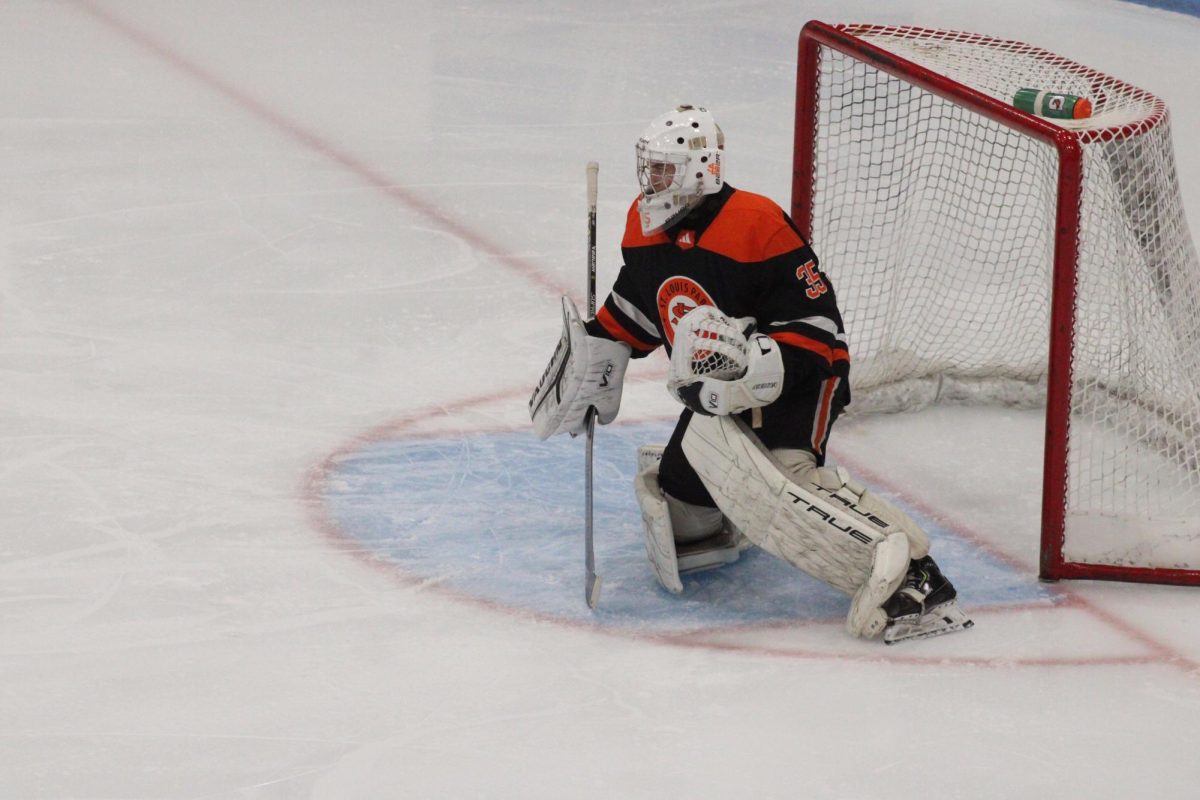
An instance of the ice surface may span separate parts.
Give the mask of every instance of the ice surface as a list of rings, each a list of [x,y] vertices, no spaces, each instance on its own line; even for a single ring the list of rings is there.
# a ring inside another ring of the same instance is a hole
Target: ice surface
[[[1194,797],[1194,720],[1200,708],[1200,594],[1190,588],[1080,583],[1049,587],[1035,582],[1039,422],[1035,411],[946,409],[844,421],[834,433],[833,456],[926,521],[977,625],[968,633],[892,648],[847,638],[839,622],[841,597],[758,556],[687,582],[681,599],[657,591],[643,559],[629,481],[635,443],[662,436],[673,412],[659,358],[632,366],[621,422],[597,434],[598,569],[607,581],[597,614],[582,607],[581,442],[538,442],[527,434],[524,403],[558,335],[558,293],[582,293],[585,249],[584,164],[600,161],[601,290],[616,276],[619,227],[634,191],[633,143],[644,122],[678,101],[706,102],[727,131],[731,182],[785,200],[789,192],[796,33],[807,18],[935,26],[977,31],[1045,46],[1159,93],[1171,105],[1185,206],[1200,209],[1200,160],[1187,133],[1200,129],[1199,19],[1113,1],[705,4],[291,2],[10,2],[0,5],[0,527],[0,798],[701,797]]]

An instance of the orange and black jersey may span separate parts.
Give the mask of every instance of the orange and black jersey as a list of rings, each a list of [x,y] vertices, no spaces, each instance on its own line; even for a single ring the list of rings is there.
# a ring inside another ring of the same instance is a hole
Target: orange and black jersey
[[[666,231],[648,237],[642,234],[636,201],[630,208],[622,245],[624,265],[596,318],[586,323],[590,334],[629,343],[635,357],[645,356],[662,344],[670,350],[678,320],[695,305],[713,304],[730,317],[755,317],[758,330],[781,343],[786,378],[782,395],[755,418],[762,439],[768,447],[805,447],[821,455],[829,424],[849,398],[846,383],[850,363],[842,321],[831,282],[819,269],[817,257],[784,211],[770,199],[726,185],[681,222]]]

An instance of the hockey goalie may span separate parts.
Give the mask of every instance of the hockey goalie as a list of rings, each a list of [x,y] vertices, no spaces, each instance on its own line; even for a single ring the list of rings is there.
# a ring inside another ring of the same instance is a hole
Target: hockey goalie
[[[564,334],[529,403],[534,429],[540,437],[583,431],[591,407],[602,425],[617,417],[626,364],[663,346],[669,354],[668,390],[685,407],[667,445],[641,448],[634,490],[641,509],[649,559],[657,580],[670,593],[682,592],[681,574],[731,564],[748,547],[756,546],[849,595],[846,628],[851,635],[894,642],[958,631],[973,625],[956,603],[956,591],[929,555],[928,536],[911,518],[855,481],[844,469],[824,465],[831,428],[849,401],[850,356],[833,285],[792,220],[770,199],[731,187],[723,177],[724,136],[707,109],[683,105],[652,121],[635,146],[640,193],[629,210],[622,245],[624,265],[596,318],[584,321],[564,297]]]

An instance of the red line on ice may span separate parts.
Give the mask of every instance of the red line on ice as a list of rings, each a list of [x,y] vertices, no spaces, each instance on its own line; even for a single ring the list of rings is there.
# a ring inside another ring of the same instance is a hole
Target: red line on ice
[[[891,663],[918,665],[957,665],[991,667],[1038,667],[1117,666],[1153,664],[1173,666],[1189,673],[1200,674],[1199,665],[1136,627],[1094,606],[1065,587],[1055,587],[1062,600],[1051,605],[1030,603],[1015,606],[971,607],[971,614],[984,617],[1018,611],[1075,608],[1087,613],[1141,645],[1148,654],[1121,656],[1008,658],[939,655],[926,657],[909,651],[921,644],[907,644],[870,653],[834,653],[801,648],[775,647],[734,642],[712,641],[712,637],[744,630],[791,629],[812,625],[842,626],[842,620],[734,625],[688,633],[642,632],[599,626],[498,603],[406,572],[358,544],[329,517],[320,491],[341,459],[371,444],[398,438],[419,438],[429,435],[454,435],[453,430],[430,434],[410,430],[423,421],[522,396],[525,390],[510,389],[415,411],[371,429],[339,447],[314,466],[305,477],[300,491],[312,526],[338,548],[406,585],[419,587],[479,607],[510,616],[547,622],[569,628],[660,645],[794,659]],[[982,536],[922,504],[913,502],[923,513],[936,518],[992,556],[1029,574],[1033,567],[995,547]],[[855,471],[880,486],[886,485],[878,476],[856,467]],[[479,428],[457,432],[479,434]]]
[[[88,0],[76,0],[76,6],[121,35],[153,53],[161,59],[232,102],[253,116],[269,124],[303,146],[336,163],[411,211],[480,252],[492,258],[550,294],[558,296],[570,293],[554,280],[544,275],[534,264],[512,254],[480,232],[455,219],[376,169],[295,120],[272,108],[249,93],[179,53],[168,45],[122,18]]]
[[[1155,654],[1154,661],[1171,665],[1189,673],[1200,675],[1200,664],[1176,649],[1161,642],[1148,632],[1100,607],[1063,584],[1059,584],[1053,588],[1065,600],[1057,606],[1075,607],[1083,611],[1140,644]],[[957,533],[993,557],[1023,572],[1036,574],[1036,567],[1030,562],[1017,557],[999,548],[964,522],[932,507],[909,492],[903,492],[906,501],[930,518],[940,520]],[[859,474],[867,483],[897,491],[895,482],[858,463],[841,458],[851,470]]]

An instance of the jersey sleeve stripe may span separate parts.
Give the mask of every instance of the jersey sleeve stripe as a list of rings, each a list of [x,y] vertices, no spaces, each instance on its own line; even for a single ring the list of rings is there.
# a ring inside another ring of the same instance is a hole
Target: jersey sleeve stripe
[[[782,343],[809,351],[820,357],[830,366],[837,361],[849,361],[849,352],[844,346],[831,346],[818,340],[794,332],[786,331],[769,334],[770,338]]]
[[[636,350],[647,352],[654,350],[658,345],[657,343],[646,343],[628,331],[615,318],[605,304],[596,315],[596,319],[614,339],[628,344]]]
[[[811,316],[792,320],[780,321],[776,321],[769,323],[770,327],[783,327],[797,324],[810,326],[818,329],[824,331],[834,337],[838,337],[840,334],[838,323],[833,319],[827,316]]]
[[[658,341],[660,337],[657,328],[654,323],[631,302],[614,291],[610,293],[611,302],[633,322],[646,333],[649,341]]]
[[[828,439],[833,398],[841,379],[837,376],[823,380],[814,415],[811,444],[815,453],[821,455]]]

